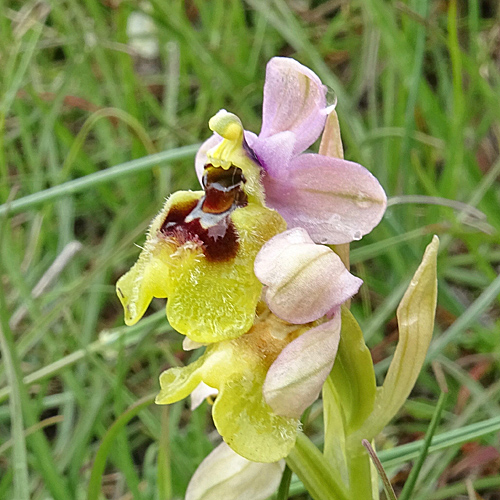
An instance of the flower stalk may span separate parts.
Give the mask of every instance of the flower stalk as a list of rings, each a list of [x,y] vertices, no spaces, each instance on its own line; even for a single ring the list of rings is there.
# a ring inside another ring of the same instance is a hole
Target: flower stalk
[[[303,434],[299,434],[295,446],[286,459],[287,463],[292,470],[299,477],[314,500],[351,500],[352,498],[345,486],[338,478],[331,464],[328,463],[324,456],[308,438]]]

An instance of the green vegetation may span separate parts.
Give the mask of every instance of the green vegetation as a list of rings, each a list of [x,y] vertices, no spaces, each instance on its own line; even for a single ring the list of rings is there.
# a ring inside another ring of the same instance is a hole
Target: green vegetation
[[[433,233],[440,235],[438,315],[427,366],[399,417],[376,444],[398,495],[409,472],[408,460],[416,460],[441,392],[429,362],[440,363],[450,390],[412,497],[416,500],[458,498],[475,488],[485,496],[500,489],[499,455],[494,451],[500,426],[500,276],[500,157],[500,8],[495,0],[316,1],[254,0],[153,0],[139,3],[125,0],[1,1],[0,6],[0,61],[0,253],[0,498],[17,500],[142,499],[182,498],[193,471],[213,447],[215,435],[207,403],[191,413],[185,401],[166,408],[153,405],[160,371],[198,355],[181,351],[182,338],[166,323],[163,301],[155,300],[148,317],[133,327],[125,327],[114,284],[136,259],[148,224],[171,191],[198,188],[193,162],[198,143],[209,136],[208,119],[223,107],[243,118],[245,128],[258,132],[265,64],[274,55],[291,56],[313,69],[336,94],[346,158],[363,164],[379,178],[391,201],[383,222],[368,237],[352,245],[352,269],[366,282],[351,306],[372,348],[378,374],[384,372],[395,344],[395,309]],[[148,11],[154,31],[141,41],[156,40],[157,54],[151,58],[140,56],[126,33],[131,13],[140,7]],[[314,405],[304,428],[313,439],[323,422]],[[290,494],[306,499],[302,485],[292,478]],[[74,249],[64,266],[50,268],[58,256]],[[51,275],[51,283],[37,284]]]

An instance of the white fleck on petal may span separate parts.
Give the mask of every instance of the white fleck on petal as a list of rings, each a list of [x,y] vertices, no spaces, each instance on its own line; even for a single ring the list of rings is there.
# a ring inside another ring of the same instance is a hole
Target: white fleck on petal
[[[217,396],[218,390],[209,386],[203,382],[199,382],[201,383],[192,391],[191,396],[191,410],[195,410],[199,406],[201,405],[203,401],[209,397]]]

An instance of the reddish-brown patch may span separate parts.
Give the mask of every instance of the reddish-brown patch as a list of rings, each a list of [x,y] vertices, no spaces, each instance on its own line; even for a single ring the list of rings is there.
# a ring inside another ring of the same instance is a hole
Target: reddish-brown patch
[[[225,170],[207,165],[203,178],[203,185],[206,193],[202,208],[205,213],[219,214],[240,206],[245,206],[247,203],[247,198],[244,192],[242,191],[241,186],[245,181],[244,177],[240,169],[235,167]]]
[[[174,239],[180,246],[189,241],[195,242],[200,245],[207,260],[214,262],[223,262],[233,259],[236,255],[239,245],[238,236],[230,215],[233,210],[247,205],[247,198],[241,187],[244,179],[240,169],[232,167],[228,170],[217,169],[209,167],[205,173],[203,180],[206,195],[199,200],[172,207],[165,219],[160,230],[164,237]]]

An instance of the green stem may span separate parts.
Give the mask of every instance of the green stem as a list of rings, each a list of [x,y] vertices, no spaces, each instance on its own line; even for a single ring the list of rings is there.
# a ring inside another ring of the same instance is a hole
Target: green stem
[[[292,475],[292,471],[287,464],[284,470],[278,491],[276,500],[288,500],[291,481]]]
[[[349,493],[351,499],[364,500],[372,500],[373,496],[372,485],[372,472],[369,455],[360,441],[360,443],[355,446],[349,446],[347,451],[349,480]]]
[[[287,463],[290,468],[301,480],[309,493],[314,500],[349,500],[353,498],[348,493],[345,487],[342,483],[336,472],[326,460],[324,456],[304,434],[299,433],[295,447],[286,458]]]

